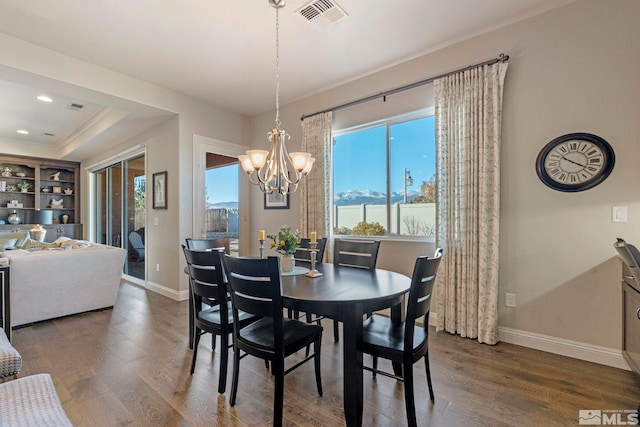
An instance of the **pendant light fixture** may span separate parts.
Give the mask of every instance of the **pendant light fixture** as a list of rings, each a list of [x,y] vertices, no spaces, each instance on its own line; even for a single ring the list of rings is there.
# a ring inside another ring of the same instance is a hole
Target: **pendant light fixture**
[[[290,137],[281,126],[279,115],[279,9],[285,6],[286,0],[269,0],[269,4],[276,9],[276,109],[275,128],[266,134],[270,144],[270,150],[248,150],[245,154],[238,157],[241,166],[248,175],[252,183],[258,185],[263,192],[269,194],[273,193],[288,194],[295,192],[301,179],[311,171],[314,160],[309,153],[299,152],[288,153],[285,143]]]

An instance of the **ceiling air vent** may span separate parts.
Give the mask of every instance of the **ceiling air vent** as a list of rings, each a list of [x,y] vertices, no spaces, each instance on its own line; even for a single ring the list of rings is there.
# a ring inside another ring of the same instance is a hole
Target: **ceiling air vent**
[[[84,105],[75,102],[71,102],[66,106],[66,110],[67,109],[75,111],[81,111],[82,108],[84,108]]]
[[[47,132],[43,134],[44,136],[53,137],[54,135],[53,133],[49,133]]]
[[[323,30],[327,28],[348,16],[346,13],[338,4],[331,0],[314,0],[301,8],[296,12],[306,20],[312,24],[317,30]]]

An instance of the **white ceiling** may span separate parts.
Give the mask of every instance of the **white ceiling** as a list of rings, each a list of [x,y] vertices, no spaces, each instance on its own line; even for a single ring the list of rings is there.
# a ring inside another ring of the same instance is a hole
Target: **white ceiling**
[[[249,116],[275,108],[275,11],[266,0],[160,0],[109,1],[99,0],[0,0],[0,32],[61,53],[201,99],[234,112]],[[297,13],[309,0],[288,0],[285,8],[280,11],[280,103],[285,104],[462,40],[566,4],[571,0],[398,0],[392,2],[377,0],[334,0],[349,16],[320,30]],[[0,137],[47,144],[52,137],[41,137],[44,132],[54,133],[57,143],[62,145],[87,122],[107,113],[104,106],[87,102],[84,112],[72,114],[64,108],[71,101],[85,104],[83,100],[59,93],[56,108],[48,108],[33,100],[34,89],[0,82]],[[19,127],[38,128],[27,137],[15,134]],[[143,115],[163,117],[159,111],[145,111]],[[89,154],[76,152],[71,158]]]

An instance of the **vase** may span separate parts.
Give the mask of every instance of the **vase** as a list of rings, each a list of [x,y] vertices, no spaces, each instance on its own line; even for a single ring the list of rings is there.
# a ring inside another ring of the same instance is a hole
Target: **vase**
[[[282,272],[289,272],[293,271],[295,264],[294,254],[288,254],[286,255],[281,255],[280,260],[281,273]]]
[[[10,224],[15,225],[20,224],[21,219],[19,215],[17,213],[15,209],[12,214],[9,215],[7,219],[9,223]]]
[[[36,224],[30,231],[30,235],[32,239],[43,243],[47,230],[43,228],[40,224]]]

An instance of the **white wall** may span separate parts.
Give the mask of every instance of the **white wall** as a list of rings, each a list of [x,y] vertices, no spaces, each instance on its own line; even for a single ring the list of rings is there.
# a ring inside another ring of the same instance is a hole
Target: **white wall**
[[[638,166],[640,122],[636,116],[640,110],[640,29],[636,19],[640,16],[640,1],[622,0],[613,3],[594,0],[583,0],[418,58],[364,78],[290,104],[281,109],[282,126],[292,134],[291,149],[298,147],[301,136],[299,116],[495,57],[502,52],[510,55],[504,98],[501,195],[500,326],[516,330],[530,337],[549,337],[561,344],[574,343],[592,348],[621,349],[621,327],[620,264],[612,247],[617,236],[640,244],[640,170]],[[605,138],[616,151],[616,164],[612,174],[604,183],[588,191],[570,194],[550,190],[539,181],[535,172],[535,159],[542,147],[557,136],[573,132],[590,132]],[[264,215],[253,215],[252,234],[261,228],[274,229],[283,223],[298,224],[299,200],[294,193],[291,211],[266,211]],[[251,140],[254,146],[260,146],[274,116],[271,112],[253,118]],[[628,206],[629,222],[615,224],[611,222],[611,206]],[[517,293],[517,308],[504,308],[504,292]],[[258,192],[254,190],[253,202],[258,203]],[[380,109],[386,108],[382,102],[375,101]]]

